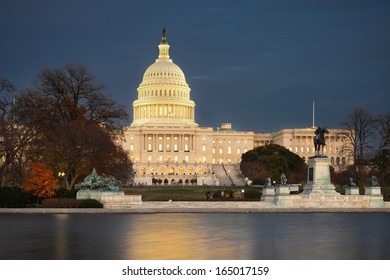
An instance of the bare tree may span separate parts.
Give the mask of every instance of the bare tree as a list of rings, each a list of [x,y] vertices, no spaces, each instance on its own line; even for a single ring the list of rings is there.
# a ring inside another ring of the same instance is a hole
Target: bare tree
[[[8,185],[20,185],[25,170],[24,167],[24,163],[26,159],[26,152],[35,133],[30,128],[20,125],[16,116],[15,98],[13,94],[15,87],[11,82],[4,78],[0,78],[0,92],[1,96],[0,101],[0,176],[0,186],[2,187]]]
[[[352,158],[355,167],[356,177],[356,181],[360,178],[364,171],[364,167],[373,148],[372,143],[376,131],[375,128],[376,125],[375,120],[371,113],[363,108],[359,107],[355,108],[342,124],[345,128],[346,131],[341,134],[346,137],[347,141],[343,147],[343,153],[348,157]]]
[[[378,171],[378,178],[380,181],[382,187],[390,187],[390,113],[388,113],[378,117],[378,133],[380,137],[379,148],[377,153],[374,159],[374,163]]]
[[[131,164],[123,150],[115,145],[111,135],[120,129],[123,123],[129,117],[123,106],[118,105],[104,94],[104,86],[96,82],[94,77],[85,66],[68,64],[62,69],[46,69],[41,72],[32,86],[21,93],[18,97],[18,118],[24,120],[23,125],[34,129],[37,133],[36,137],[29,155],[34,161],[43,160],[56,172],[64,172],[63,183],[68,189],[72,189],[79,180],[90,173],[93,167],[97,167],[100,173],[114,175],[111,167],[124,172],[116,174],[117,178],[124,180],[131,174]]]
[[[386,149],[390,147],[390,113],[389,113],[379,116],[378,121],[378,132],[380,137],[379,150]]]
[[[7,92],[14,92],[15,90],[16,89],[14,84],[7,79],[3,77],[0,77],[0,92],[6,91]]]

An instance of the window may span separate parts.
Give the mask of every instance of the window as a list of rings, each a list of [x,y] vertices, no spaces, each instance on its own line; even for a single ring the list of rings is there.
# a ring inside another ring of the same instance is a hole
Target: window
[[[228,148],[228,154],[231,154],[231,150],[232,150],[230,146]]]
[[[206,145],[202,145],[202,151],[205,152],[206,150]]]
[[[134,149],[134,145],[132,143],[130,146],[130,151],[133,151]]]
[[[163,151],[163,147],[162,144],[159,144],[159,152],[162,152]]]
[[[152,144],[148,144],[148,152],[151,152],[152,150]]]
[[[219,148],[219,154],[222,154],[223,153],[223,149],[221,148]]]

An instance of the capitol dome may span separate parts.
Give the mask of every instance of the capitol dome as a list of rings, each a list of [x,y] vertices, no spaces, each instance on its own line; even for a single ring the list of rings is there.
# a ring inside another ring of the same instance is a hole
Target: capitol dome
[[[166,41],[166,32],[164,27],[162,40],[159,46],[159,55],[155,62],[146,69],[141,83],[138,88],[138,99],[133,102],[133,112],[134,116],[132,126],[154,125],[197,126],[194,119],[194,113],[195,103],[190,98],[190,89],[187,83],[183,72],[180,67],[173,63],[169,56],[169,45]]]
[[[172,62],[164,61],[158,61],[151,65],[144,73],[142,82],[139,86],[162,85],[178,85],[188,87],[188,84],[186,83],[185,76],[182,70],[177,65]]]

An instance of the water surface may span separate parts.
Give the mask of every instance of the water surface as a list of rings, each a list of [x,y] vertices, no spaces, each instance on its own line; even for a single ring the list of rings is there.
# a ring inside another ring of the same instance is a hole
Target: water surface
[[[56,215],[44,214],[0,214],[0,259],[107,259],[111,260],[120,259],[265,259],[287,260],[296,259],[390,259],[390,215],[386,213],[249,213],[241,214],[201,213],[169,213],[165,214],[60,214]]]

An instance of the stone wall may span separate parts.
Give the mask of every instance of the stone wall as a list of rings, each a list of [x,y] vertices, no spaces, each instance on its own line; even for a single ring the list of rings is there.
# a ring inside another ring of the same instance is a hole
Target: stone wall
[[[141,205],[143,204],[142,199],[142,195],[124,195],[120,196],[116,195],[106,195],[102,196],[100,201],[104,206],[104,208],[131,208],[137,205]]]

